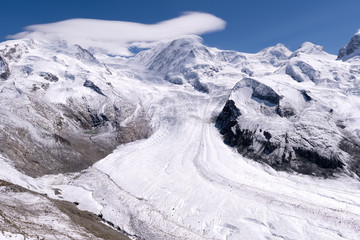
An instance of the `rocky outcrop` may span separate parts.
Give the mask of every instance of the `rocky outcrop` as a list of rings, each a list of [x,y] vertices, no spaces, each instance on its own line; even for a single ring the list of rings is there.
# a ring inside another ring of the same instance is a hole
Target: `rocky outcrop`
[[[222,132],[224,143],[232,147],[236,148],[239,153],[244,156],[260,162],[266,163],[278,170],[296,171],[300,173],[321,176],[332,176],[334,170],[343,168],[344,164],[338,155],[330,156],[330,157],[323,153],[324,148],[318,150],[301,146],[301,142],[296,143],[293,138],[286,137],[290,133],[286,132],[283,140],[275,139],[271,139],[271,133],[261,130],[241,129],[239,124],[236,124],[233,129]]]
[[[59,78],[55,75],[51,73],[45,72],[40,72],[39,75],[40,76],[44,78],[44,79],[49,81],[51,82],[55,82],[59,81]]]
[[[10,75],[10,70],[8,65],[4,58],[0,55],[0,79],[4,80],[8,79],[8,78]]]
[[[95,85],[92,81],[88,80],[86,80],[83,85],[84,87],[88,87],[89,88],[95,92],[103,96],[107,96],[104,94],[103,93],[99,87]]]
[[[359,149],[357,145],[345,144],[343,132],[336,125],[334,120],[328,119],[333,112],[326,107],[313,101],[312,95],[308,90],[294,91],[289,95],[281,96],[269,86],[255,79],[245,78],[235,85],[229,99],[218,116],[215,125],[223,136],[224,143],[235,148],[242,155],[260,162],[266,163],[279,170],[295,171],[300,173],[321,176],[332,176],[335,171],[346,168],[356,172],[353,162],[360,162],[354,156],[351,161],[345,156],[354,155]],[[292,99],[298,99],[297,103],[302,105],[302,109],[291,104]],[[325,127],[324,122],[330,122]]]
[[[230,132],[232,127],[236,125],[237,123],[237,119],[241,114],[239,110],[235,105],[234,101],[232,100],[228,100],[225,105],[223,109],[217,118],[215,126],[219,129],[220,133],[223,134]]]
[[[75,57],[80,60],[92,61],[98,63],[98,62],[94,56],[87,50],[83,48],[79,45],[76,45],[77,48],[77,52],[75,53]]]
[[[343,47],[339,50],[337,59],[340,60],[346,60],[354,56],[359,55],[360,55],[360,32],[359,32],[352,37],[347,45]]]
[[[293,149],[296,154],[299,158],[303,158],[308,161],[314,163],[323,168],[332,168],[330,169],[342,168],[344,165],[337,156],[335,156],[327,157],[320,153],[319,153],[315,150],[308,149],[301,147],[294,147]]]

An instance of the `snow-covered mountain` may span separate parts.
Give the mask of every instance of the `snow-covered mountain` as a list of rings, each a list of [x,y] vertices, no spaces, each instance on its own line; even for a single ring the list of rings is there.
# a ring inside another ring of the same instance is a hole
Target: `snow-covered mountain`
[[[0,151],[14,161],[19,169],[32,176],[37,176],[45,174],[82,170],[108,154],[120,144],[146,137],[150,134],[151,128],[148,124],[149,120],[140,102],[133,98],[129,98],[111,84],[112,73],[105,65],[94,58],[91,53],[79,46],[65,46],[43,42],[39,44],[29,40],[9,41],[2,45],[1,54],[2,65],[4,70],[1,86],[1,144]]]
[[[338,57],[337,59],[342,60],[348,60],[352,58],[356,58],[358,61],[358,59],[360,55],[360,31],[358,31],[350,40],[348,44],[339,50]]]
[[[34,227],[28,226],[21,231],[14,227],[24,224],[20,211],[11,211],[11,197],[22,198],[9,190],[12,183],[31,199],[40,201],[55,212],[62,211],[66,216],[56,219],[80,239],[97,238],[112,239],[103,233],[89,231],[84,222],[99,221],[133,238],[146,239],[357,239],[360,231],[360,84],[359,33],[336,56],[326,53],[322,47],[306,42],[294,53],[280,43],[254,54],[243,53],[204,46],[199,37],[187,37],[161,41],[156,45],[131,57],[111,56],[63,41],[49,41],[45,39],[24,39],[8,41],[0,44],[0,165],[0,190],[5,194],[0,198],[6,208],[6,214],[14,214],[8,222],[0,213],[0,237],[7,235],[33,237],[44,236],[48,239],[70,238],[50,228],[40,232]],[[95,215],[86,220],[76,221],[71,211],[57,200],[73,202],[82,211],[89,211]],[[30,203],[18,201],[25,210]],[[32,217],[35,226],[44,224]],[[35,214],[35,208],[25,214]]]

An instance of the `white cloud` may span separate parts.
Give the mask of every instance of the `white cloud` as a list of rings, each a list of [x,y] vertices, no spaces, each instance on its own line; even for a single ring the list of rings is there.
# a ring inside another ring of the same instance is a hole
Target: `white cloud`
[[[76,43],[88,48],[100,48],[109,53],[127,55],[131,54],[127,49],[129,43],[136,42],[150,42],[174,38],[185,35],[199,35],[224,29],[226,24],[225,21],[211,14],[198,12],[188,12],[179,17],[154,24],[144,24],[131,22],[88,19],[73,19],[47,24],[32,25],[25,28],[25,32],[20,33],[9,37],[17,39],[26,37],[38,39],[45,38],[58,38],[66,40],[72,43]]]

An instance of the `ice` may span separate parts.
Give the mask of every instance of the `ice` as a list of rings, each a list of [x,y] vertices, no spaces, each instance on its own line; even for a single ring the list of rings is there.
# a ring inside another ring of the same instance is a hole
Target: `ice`
[[[120,99],[133,104],[133,114],[146,113],[153,131],[149,138],[120,145],[110,154],[87,169],[78,173],[49,175],[38,178],[32,178],[16,170],[10,159],[0,157],[0,178],[38,192],[46,193],[53,198],[76,202],[80,209],[99,214],[107,221],[131,234],[147,239],[358,239],[360,230],[360,183],[355,174],[345,170],[330,178],[324,178],[275,170],[269,166],[243,157],[234,149],[224,144],[222,137],[215,127],[215,120],[229,98],[234,100],[240,110],[244,126],[250,128],[261,122],[274,131],[293,130],[293,122],[302,121],[312,127],[301,130],[303,135],[314,137],[316,144],[337,148],[337,137],[329,139],[322,129],[338,129],[333,120],[325,121],[329,111],[333,108],[333,119],[343,120],[349,134],[359,138],[359,94],[355,91],[359,84],[360,72],[351,62],[336,61],[336,56],[325,53],[320,47],[307,42],[294,54],[281,44],[253,54],[224,51],[202,45],[198,37],[159,42],[157,46],[139,53],[134,58],[123,58],[102,55],[94,64],[87,65],[87,61],[94,60],[84,48],[82,58],[76,59],[76,46],[64,46],[40,41],[17,61],[10,62],[11,78],[0,83],[2,105],[0,110],[20,125],[25,120],[5,108],[12,101],[27,103],[33,83],[44,83],[44,79],[35,73],[46,71],[59,77],[41,96],[55,106],[66,103],[70,99],[85,99],[89,103],[105,109],[104,101],[116,102]],[[275,109],[279,101],[286,107],[291,106],[300,118],[289,120],[274,113],[263,113],[259,106]],[[25,125],[34,137],[41,142],[41,133],[30,124]],[[89,80],[102,91],[103,96],[82,85]],[[120,124],[121,128],[132,122],[134,115],[127,115]],[[31,68],[34,74],[21,71],[23,66]],[[207,91],[199,91],[202,87],[206,87]],[[84,55],[87,60],[82,62]]]

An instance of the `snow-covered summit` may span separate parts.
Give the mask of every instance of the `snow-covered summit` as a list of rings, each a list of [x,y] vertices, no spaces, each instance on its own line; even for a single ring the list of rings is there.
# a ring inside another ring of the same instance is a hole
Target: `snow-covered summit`
[[[165,80],[175,84],[182,84],[186,82],[193,86],[196,89],[203,92],[208,92],[207,87],[200,82],[200,75],[207,72],[218,71],[221,67],[221,62],[217,59],[216,55],[211,48],[209,48],[201,44],[201,38],[194,36],[190,37],[174,39],[174,40],[159,44],[154,48],[141,52],[134,57],[131,61],[136,62],[146,67],[150,71],[154,72],[159,76],[163,76]]]
[[[280,43],[276,45],[271,47],[266,48],[260,51],[260,53],[262,53],[265,55],[269,55],[274,57],[277,59],[281,60],[285,60],[289,58],[289,57],[292,53],[289,49],[284,46],[284,45]]]
[[[151,70],[155,70],[159,72],[174,71],[180,71],[178,68],[190,63],[195,63],[200,60],[207,61],[210,56],[211,59],[211,55],[207,52],[205,47],[201,43],[201,38],[194,36],[190,36],[183,38],[179,38],[159,44],[155,47],[147,51],[140,52],[134,59],[138,61],[146,66]]]
[[[321,47],[307,42],[293,53],[280,44],[252,54],[213,48],[203,45],[198,37],[186,37],[160,41],[133,57],[113,56],[64,41],[38,40],[16,40],[0,44],[0,153],[24,174],[43,177],[30,180],[19,173],[8,176],[10,166],[0,172],[0,176],[10,181],[14,179],[30,186],[48,186],[44,191],[52,197],[77,203],[79,207],[97,214],[109,225],[143,239],[271,239],[279,237],[293,239],[355,239],[359,231],[360,117],[360,60],[336,61],[336,56],[324,52]],[[75,174],[58,174],[75,170]]]
[[[325,54],[324,50],[322,46],[316,45],[310,42],[305,42],[290,56],[293,57],[297,57],[302,54],[311,54],[316,55],[321,54]]]
[[[340,49],[338,55],[338,59],[342,60],[346,60],[345,61],[351,58],[360,56],[360,31],[359,31],[350,39],[349,43]]]

